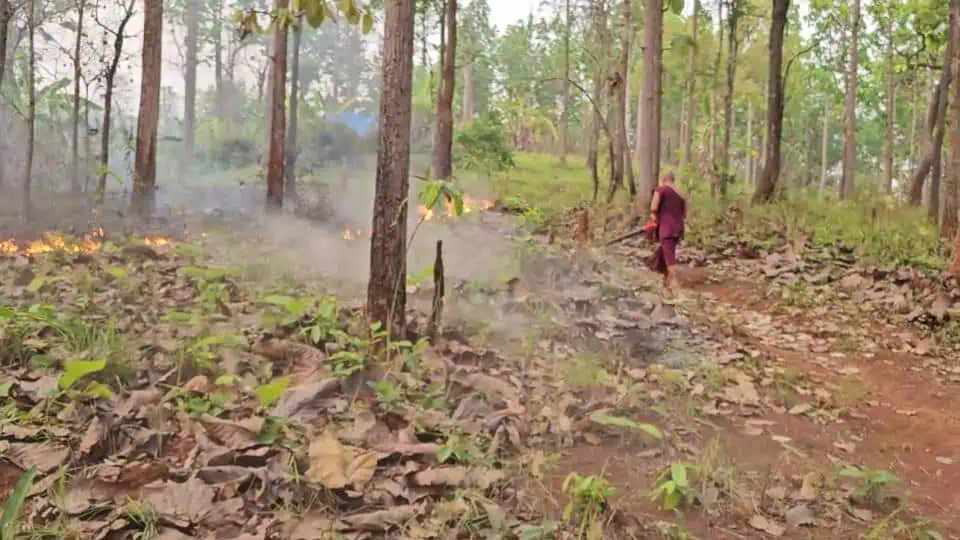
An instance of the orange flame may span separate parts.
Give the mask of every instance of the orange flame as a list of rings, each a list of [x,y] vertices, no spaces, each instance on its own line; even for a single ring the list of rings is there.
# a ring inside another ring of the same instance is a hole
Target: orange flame
[[[492,209],[494,205],[493,201],[480,199],[473,199],[469,197],[463,197],[463,214],[468,214],[478,210],[485,211]],[[425,221],[431,221],[435,216],[435,211],[421,204],[417,209],[418,215]],[[448,199],[444,201],[444,207],[443,216],[448,218],[457,216],[454,202]]]
[[[40,239],[30,241],[25,244],[21,243],[14,239],[0,240],[0,255],[10,255],[21,254],[27,256],[35,256],[43,254],[57,252],[90,254],[101,250],[103,246],[104,230],[99,227],[83,235],[82,241],[75,242],[66,238],[59,233],[49,232],[42,234]],[[161,237],[144,238],[144,244],[156,247],[165,246],[171,243],[169,239]]]

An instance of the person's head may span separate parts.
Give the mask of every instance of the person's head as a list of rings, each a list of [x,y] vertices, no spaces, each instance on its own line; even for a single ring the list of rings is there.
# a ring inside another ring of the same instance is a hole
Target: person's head
[[[674,177],[672,172],[668,172],[661,178],[659,182],[661,186],[672,186],[674,182]]]

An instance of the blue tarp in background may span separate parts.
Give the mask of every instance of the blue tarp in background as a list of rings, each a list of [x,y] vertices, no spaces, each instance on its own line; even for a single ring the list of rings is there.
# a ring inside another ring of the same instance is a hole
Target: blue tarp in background
[[[360,136],[365,136],[377,129],[377,119],[376,115],[367,113],[347,112],[336,114],[327,118],[332,121],[341,123],[346,125],[355,131]]]

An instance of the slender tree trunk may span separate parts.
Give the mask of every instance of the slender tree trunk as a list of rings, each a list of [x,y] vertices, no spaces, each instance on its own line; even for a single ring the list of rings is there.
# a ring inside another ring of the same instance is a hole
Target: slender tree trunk
[[[641,92],[643,104],[640,110],[642,117],[638,118],[638,124],[643,126],[638,145],[638,151],[641,156],[638,166],[640,175],[638,204],[641,209],[649,206],[653,191],[656,187],[659,179],[660,153],[660,138],[661,116],[663,4],[663,0],[644,0],[644,46],[643,50],[644,64],[644,78]]]
[[[847,84],[845,100],[845,123],[843,163],[841,181],[841,197],[845,199],[850,197],[855,193],[856,156],[857,147],[856,136],[856,108],[857,98],[860,18],[860,0],[853,0],[851,15],[851,26],[850,55],[847,76]]]
[[[717,4],[718,38],[716,56],[714,62],[714,66],[710,100],[711,117],[710,130],[710,156],[711,166],[715,166],[718,151],[717,146],[717,129],[718,125],[717,104],[717,93],[719,88],[722,47],[724,39],[723,8],[723,1],[718,0]],[[717,185],[711,184],[711,192],[715,195]]]
[[[950,105],[951,127],[951,164],[947,180],[946,199],[944,207],[944,216],[942,230],[942,236],[947,239],[955,238],[954,245],[952,271],[960,270],[960,252],[957,248],[960,244],[960,227],[958,223],[958,206],[960,206],[960,82],[954,82],[953,87],[953,98]],[[953,44],[949,61],[952,71],[960,80],[960,0],[951,0],[950,7],[950,40]]]
[[[183,136],[184,150],[184,155],[179,159],[178,164],[181,173],[187,172],[192,165],[195,153],[196,112],[199,22],[199,11],[197,3],[201,0],[186,0],[186,52],[184,80],[185,84],[184,93],[184,132]]]
[[[223,47],[223,8],[224,0],[216,0],[215,7],[215,19],[213,32],[214,50],[215,104],[215,114],[219,117],[223,117],[226,113],[224,78]],[[259,85],[261,99],[263,84],[262,83]]]
[[[442,66],[441,85],[437,102],[436,133],[433,154],[433,177],[440,179],[449,179],[452,175],[453,114],[452,108],[455,90],[455,67],[457,36],[457,0],[446,0],[446,35]]]
[[[90,124],[90,98],[89,94],[90,90],[90,81],[85,81],[84,98],[83,133],[83,163],[82,167],[83,185],[83,190],[84,194],[89,193],[89,187],[91,163]]]
[[[80,54],[83,32],[84,13],[87,0],[77,0],[78,17],[73,58],[74,76],[74,89],[72,119],[71,148],[71,190],[75,194],[80,193],[79,164],[79,134],[80,112],[80,83],[82,72],[82,66]]]
[[[739,4],[741,0],[731,0],[729,6],[728,22],[729,26],[726,89],[724,96],[724,131],[719,171],[720,175],[720,182],[719,191],[722,199],[726,199],[728,184],[731,180],[730,163],[731,139],[734,126],[733,116],[734,112],[733,105],[733,97],[735,86],[736,69],[739,41],[737,33],[737,27],[741,9]]]
[[[686,127],[684,142],[684,164],[692,163],[694,159],[693,150],[695,112],[696,110],[696,79],[697,69],[696,62],[697,58],[698,40],[699,1],[694,0],[694,10],[692,16],[692,44],[690,48],[688,61],[689,65],[687,88],[686,120],[684,124]]]
[[[632,0],[621,0],[623,21],[622,38],[621,69],[624,73],[623,84],[619,98],[621,107],[620,122],[620,147],[619,152],[622,163],[622,172],[626,175],[627,185],[631,200],[636,197],[637,188],[632,165],[629,144],[629,134],[628,127],[630,114],[629,107],[630,101],[629,94],[632,51],[632,39],[634,32],[634,28],[632,8]]]
[[[593,187],[593,201],[597,200],[599,189],[599,146],[601,125],[603,121],[601,114],[603,98],[603,84],[605,77],[607,52],[605,44],[606,24],[606,14],[604,6],[604,0],[593,0],[591,5],[592,15],[592,30],[594,34],[598,59],[593,75],[592,98],[594,104],[590,129],[590,136],[588,141],[587,164],[590,170]]]
[[[909,140],[909,160],[911,177],[916,168],[916,142],[917,122],[918,118],[917,111],[919,108],[919,85],[920,87],[919,77],[913,81],[913,96],[911,102],[911,120]]]
[[[828,153],[829,131],[829,117],[830,107],[825,98],[822,125],[821,156],[821,165],[820,182],[818,192],[818,197],[822,197],[826,186],[828,166]]]
[[[294,31],[291,73],[291,85],[288,128],[285,142],[287,163],[285,168],[286,182],[284,190],[290,200],[295,202],[298,197],[296,184],[297,180],[296,163],[298,151],[297,142],[299,93],[300,79],[300,50],[301,46],[303,18],[299,17]]]
[[[562,107],[559,131],[559,159],[561,164],[565,164],[568,144],[568,133],[569,117],[570,95],[569,85],[570,71],[570,39],[571,9],[570,0],[565,0],[565,12],[563,41],[564,51],[564,56],[562,80]]]
[[[131,200],[131,210],[134,215],[146,217],[152,212],[155,199],[156,175],[156,155],[157,135],[160,112],[160,96],[162,69],[162,37],[163,7],[162,0],[145,0],[143,40],[141,89],[138,118],[133,190]]]
[[[136,0],[128,0],[116,33],[114,37],[113,54],[105,74],[105,84],[104,107],[100,133],[101,137],[101,151],[96,194],[95,198],[99,203],[104,200],[106,188],[106,182],[109,170],[109,158],[112,116],[112,100],[115,87],[116,75],[121,57],[123,48],[126,27],[134,12],[134,7]]]
[[[369,319],[383,324],[394,336],[405,337],[407,201],[409,188],[409,167],[414,27],[414,0],[392,0],[386,3],[385,15],[377,161],[376,184],[371,240],[370,273],[367,298],[367,310]]]
[[[283,202],[284,173],[285,163],[284,141],[286,126],[286,82],[287,40],[288,28],[282,25],[274,30],[269,85],[270,98],[268,158],[266,173],[267,192],[266,197],[267,210],[279,212],[282,208]],[[288,0],[275,0],[275,9],[287,9]]]
[[[36,24],[35,19],[36,6],[34,0],[28,0],[26,7],[27,11],[28,51],[28,63],[29,71],[27,120],[28,128],[26,146],[25,166],[21,197],[21,220],[28,223],[31,219],[33,210],[31,196],[32,173],[34,154],[36,107],[36,80],[35,28]]]
[[[0,0],[0,90],[2,90],[5,72],[7,54],[9,30],[9,23],[13,14],[13,10],[9,0]],[[2,139],[0,139],[0,188],[2,188],[5,181],[5,168],[6,162],[4,144]],[[1,106],[0,109],[0,130],[6,130],[5,114]]]
[[[473,61],[468,61],[463,67],[463,84],[462,107],[462,122],[465,123],[472,121],[475,115],[475,84],[473,78]]]
[[[782,70],[782,64],[784,37],[790,0],[773,0],[773,7],[770,34],[769,53],[768,86],[770,90],[767,102],[767,130],[770,134],[767,138],[767,158],[753,199],[753,203],[762,203],[770,201],[774,196],[780,171],[782,126],[783,121],[784,93]]]
[[[949,89],[952,77],[952,67],[949,61],[955,46],[952,40],[948,40],[945,50],[945,61],[940,78],[931,95],[926,117],[926,125],[922,135],[926,143],[921,159],[911,179],[910,204],[916,206],[921,204],[925,181],[928,175],[939,170],[939,164],[944,136],[944,129]],[[931,191],[930,204],[932,209],[935,199],[938,204],[939,193],[934,194],[934,187],[939,192],[939,178],[931,177]]]
[[[893,57],[894,24],[892,15],[887,29],[886,60],[887,87],[886,92],[886,129],[884,153],[884,174],[887,193],[893,193],[894,163],[894,126],[896,95],[896,86]]]
[[[753,138],[753,119],[754,113],[752,99],[747,99],[747,126],[746,147],[747,155],[745,177],[748,184],[754,187],[753,168],[754,157]]]

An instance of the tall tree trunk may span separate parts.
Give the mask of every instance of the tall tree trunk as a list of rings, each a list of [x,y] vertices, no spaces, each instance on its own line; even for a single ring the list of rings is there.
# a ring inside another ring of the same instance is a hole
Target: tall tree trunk
[[[475,115],[475,84],[473,78],[473,61],[469,60],[463,67],[463,84],[462,107],[462,122],[465,123],[472,121]]]
[[[633,42],[634,28],[632,0],[622,0],[622,16],[624,20],[624,26],[622,30],[622,44],[623,50],[621,60],[621,69],[624,73],[623,87],[620,96],[621,111],[620,118],[621,125],[620,134],[620,154],[622,162],[622,170],[626,177],[628,191],[632,200],[636,197],[637,189],[631,158],[629,143],[630,99],[630,77],[633,54]]]
[[[213,32],[214,50],[215,104],[214,108],[216,116],[221,117],[226,114],[224,75],[223,48],[223,8],[224,0],[216,0],[215,7],[215,19]],[[261,96],[262,96],[262,82],[259,87]]]
[[[160,94],[162,71],[162,39],[163,7],[162,0],[145,0],[142,61],[142,73],[136,144],[133,190],[131,200],[131,209],[133,214],[144,217],[152,212],[155,199],[156,179],[156,154],[157,136],[160,112]]]
[[[296,183],[297,176],[296,167],[297,151],[298,111],[300,77],[300,54],[303,25],[303,18],[299,17],[294,31],[291,72],[291,85],[288,128],[285,142],[287,163],[285,169],[286,180],[285,191],[289,199],[295,202],[298,198]]]
[[[720,174],[720,182],[719,191],[722,199],[726,199],[728,184],[733,177],[729,169],[732,131],[734,127],[733,114],[733,97],[735,86],[736,69],[739,41],[737,33],[737,26],[741,11],[740,0],[731,0],[729,6],[728,23],[729,27],[727,69],[726,90],[724,96],[724,131],[719,170]]]
[[[82,66],[80,54],[83,32],[84,13],[87,0],[77,0],[78,17],[73,58],[74,76],[74,89],[72,119],[71,148],[71,190],[75,194],[80,193],[79,164],[79,134],[80,112],[80,81],[82,73]]]
[[[841,197],[845,199],[853,195],[855,188],[856,158],[857,145],[856,138],[856,112],[858,77],[860,10],[860,0],[853,0],[851,26],[850,55],[847,73],[847,83],[845,103],[844,149],[841,182]]]
[[[452,176],[453,113],[453,101],[456,81],[455,72],[457,29],[456,15],[457,11],[457,0],[446,0],[445,24],[446,28],[445,48],[443,54],[441,84],[437,102],[436,132],[433,153],[433,177],[440,179],[446,179]]]
[[[693,152],[694,128],[696,105],[696,75],[697,71],[696,66],[698,43],[698,34],[699,4],[699,0],[694,0],[694,8],[692,16],[692,44],[689,52],[688,67],[687,96],[684,147],[684,155],[683,164],[692,163],[694,159]]]
[[[377,156],[376,183],[371,240],[370,270],[367,297],[367,309],[369,320],[383,323],[385,328],[395,336],[405,336],[406,280],[406,246],[409,180],[409,167],[414,27],[414,0],[393,0],[386,3],[385,14],[381,90],[379,120],[379,142]]]
[[[91,137],[89,128],[90,124],[90,98],[89,93],[90,85],[90,81],[85,81],[84,98],[83,133],[83,140],[84,144],[83,155],[83,191],[85,194],[89,193],[89,185],[91,165],[91,145],[90,141]]]
[[[286,123],[286,85],[287,39],[288,29],[285,24],[274,29],[269,84],[269,129],[268,158],[265,177],[267,185],[266,206],[269,211],[279,211],[283,204],[283,196],[285,159],[284,142]],[[275,0],[275,9],[287,9],[288,0]]]
[[[710,156],[711,166],[715,167],[716,160],[718,151],[717,146],[717,129],[718,125],[717,104],[717,93],[719,89],[721,57],[725,28],[723,22],[723,1],[718,0],[717,5],[718,37],[717,50],[714,62],[713,77],[711,86],[710,107],[711,111],[710,136]],[[715,183],[711,187],[711,192],[715,195],[716,187]]]
[[[189,170],[192,165],[195,153],[197,78],[199,26],[199,17],[198,0],[186,0],[186,51],[184,81],[185,85],[184,92],[184,132],[183,136],[184,154],[178,162],[180,172],[184,173]]]
[[[122,54],[126,27],[134,12],[135,0],[128,0],[124,8],[123,15],[118,25],[116,34],[114,35],[113,54],[105,74],[105,83],[104,106],[101,131],[101,148],[100,163],[96,193],[96,201],[101,202],[105,199],[106,183],[109,170],[109,157],[112,116],[112,100],[115,87],[116,74],[118,69]]]
[[[949,38],[945,49],[944,64],[939,81],[935,86],[930,98],[926,116],[926,126],[921,134],[926,144],[916,169],[911,179],[910,197],[909,201],[911,205],[917,206],[921,205],[925,179],[933,172],[939,171],[939,164],[944,136],[945,117],[946,113],[949,89],[952,77],[952,67],[950,61],[953,49],[957,46]],[[931,177],[931,192],[930,204],[932,209],[934,201],[940,195],[932,193],[935,186],[939,192],[939,178]],[[937,186],[932,185],[937,182]]]
[[[612,118],[614,123],[615,139],[609,142],[614,148],[614,162],[611,168],[611,181],[606,200],[611,203],[617,190],[623,186],[626,169],[630,163],[630,157],[628,153],[628,135],[626,130],[627,104],[627,73],[629,65],[632,31],[632,0],[622,0],[621,5],[621,55],[611,85],[611,94],[616,101],[611,103],[610,112],[607,118]],[[630,194],[632,198],[635,194],[636,189],[631,170],[630,175],[631,179]]]
[[[767,158],[753,198],[753,203],[762,203],[770,201],[774,196],[780,171],[782,126],[783,121],[784,91],[782,68],[784,37],[790,0],[773,0],[769,48],[768,88],[770,89],[767,104]]]
[[[748,98],[747,103],[748,108],[747,113],[747,126],[746,147],[747,155],[745,177],[748,184],[755,188],[753,174],[754,163],[753,131],[753,119],[754,114],[753,101]]]
[[[0,0],[0,90],[2,90],[5,72],[7,53],[9,24],[13,14],[13,10],[9,0]],[[6,161],[3,141],[0,139],[0,188],[3,187],[5,180],[5,169]],[[0,130],[6,129],[5,118],[2,108],[0,108]]]
[[[893,57],[894,24],[892,14],[887,28],[886,61],[886,75],[887,79],[886,100],[886,130],[884,152],[884,174],[887,193],[893,193],[894,161],[894,126],[896,95],[896,86]]]
[[[947,181],[946,198],[944,209],[943,225],[941,231],[944,238],[955,238],[952,269],[960,271],[960,252],[957,248],[960,243],[960,227],[958,223],[958,206],[960,206],[960,81],[953,85],[953,97],[950,108],[951,124],[951,165]],[[950,7],[950,40],[953,44],[949,61],[952,71],[960,79],[960,0],[951,0]]]
[[[829,131],[829,118],[830,106],[824,97],[824,107],[822,125],[821,156],[821,165],[820,182],[818,192],[818,197],[822,197],[826,186],[828,166],[828,153]]]
[[[913,81],[913,96],[911,102],[911,120],[909,140],[909,160],[911,177],[916,167],[916,142],[917,122],[918,118],[917,111],[919,108],[919,94],[920,81],[919,76]]]
[[[27,122],[28,126],[24,175],[22,184],[21,203],[21,219],[25,222],[31,221],[33,210],[31,196],[32,172],[34,157],[36,107],[36,79],[35,26],[36,5],[34,0],[29,0],[26,6],[27,12],[28,48],[28,63],[29,73]]]
[[[570,39],[571,9],[570,0],[565,0],[565,12],[563,41],[564,51],[564,57],[562,79],[562,107],[559,131],[559,160],[561,164],[565,164],[567,151],[568,141],[569,110],[570,102],[569,77],[570,79]]]
[[[599,189],[599,147],[601,128],[603,121],[601,113],[603,100],[603,88],[606,69],[607,49],[605,45],[606,27],[606,16],[604,0],[593,0],[591,4],[592,27],[597,51],[597,61],[593,75],[593,83],[591,91],[593,104],[592,118],[590,124],[590,133],[588,142],[587,165],[590,170],[593,187],[593,201],[597,200]]]
[[[660,148],[662,66],[663,0],[645,0],[644,9],[644,46],[643,50],[644,68],[643,86],[641,92],[643,103],[640,112],[642,116],[638,120],[638,124],[644,126],[637,146],[640,155],[639,170],[639,196],[638,203],[640,208],[647,208],[659,180]]]

